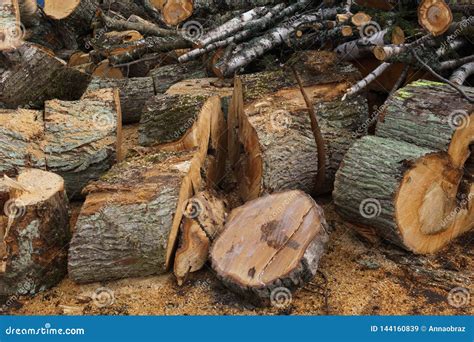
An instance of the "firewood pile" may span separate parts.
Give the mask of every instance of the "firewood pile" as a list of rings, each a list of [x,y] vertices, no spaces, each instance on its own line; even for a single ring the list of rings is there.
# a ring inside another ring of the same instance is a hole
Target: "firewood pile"
[[[430,0],[377,1],[363,0],[247,0],[243,1],[181,0],[45,0],[39,5],[33,0],[0,0],[0,208],[0,298],[18,294],[33,294],[56,285],[66,274],[78,284],[174,272],[179,285],[207,264],[230,290],[261,304],[271,303],[282,289],[292,292],[314,278],[331,233],[318,198],[332,196],[338,214],[359,233],[376,235],[414,254],[433,254],[474,227],[474,52],[473,5],[458,1]],[[136,133],[135,146],[125,148],[124,128]],[[80,212],[70,221],[70,203],[81,202]],[[28,292],[20,284],[29,282]]]

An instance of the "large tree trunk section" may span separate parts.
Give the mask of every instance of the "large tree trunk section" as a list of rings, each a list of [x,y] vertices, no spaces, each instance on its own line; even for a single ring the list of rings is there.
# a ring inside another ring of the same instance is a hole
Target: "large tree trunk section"
[[[455,167],[463,167],[470,153],[468,146],[474,142],[474,105],[470,103],[459,95],[459,93],[446,84],[423,80],[419,80],[406,86],[390,97],[384,107],[384,113],[377,127],[376,136],[400,140],[423,147],[448,152],[452,159]],[[474,97],[474,90],[465,87],[465,91]]]
[[[295,84],[293,75],[279,71],[242,76],[236,79],[235,89],[237,94],[233,99],[233,108],[230,112],[229,123],[229,144],[230,158],[239,184],[241,197],[245,200],[254,199],[265,193],[271,193],[277,191],[298,189],[309,193],[313,189],[318,167],[317,156],[317,149],[306,105],[299,88]],[[325,141],[327,159],[326,172],[327,180],[321,192],[331,191],[334,179],[334,175],[344,154],[355,139],[365,131],[363,124],[367,117],[367,101],[362,97],[354,97],[348,103],[340,100],[348,84],[360,78],[359,73],[349,65],[340,65],[330,67],[325,74],[306,72],[302,73],[304,86],[312,101],[319,120],[322,134]],[[238,151],[244,151],[239,156]]]
[[[64,100],[75,100],[79,99],[85,90],[90,80],[90,76],[81,72],[67,67],[65,62],[57,58],[45,49],[33,44],[25,44],[13,51],[9,52],[3,51],[3,60],[5,64],[1,64],[2,59],[0,59],[0,101],[12,108],[19,106],[26,105],[30,107],[39,108],[43,106],[44,101],[54,98]]]
[[[218,277],[233,291],[267,303],[276,299],[277,294],[283,287],[290,291],[302,286],[315,276],[320,258],[324,251],[325,244],[328,240],[327,225],[322,209],[316,204],[312,198],[300,191],[289,191],[266,196],[247,203],[243,206],[233,210],[226,222],[224,230],[212,246],[210,255],[212,266]]]
[[[346,155],[340,169],[337,174],[333,196],[338,212],[346,219],[357,224],[374,228],[380,236],[391,242],[416,253],[434,253],[458,236],[474,226],[474,207],[472,199],[474,195],[474,186],[467,190],[466,199],[461,201],[457,198],[459,185],[463,176],[462,170],[454,166],[448,154],[396,140],[377,137],[365,137],[355,143]]]
[[[153,78],[155,86],[155,91],[157,94],[164,93],[174,84],[181,81],[189,79],[202,78],[208,77],[204,66],[199,62],[189,62],[182,64],[172,64],[158,67],[154,69],[150,72],[150,76]]]
[[[47,101],[45,105],[45,134],[41,145],[46,156],[46,165],[47,169],[64,177],[68,194],[72,198],[80,196],[83,188],[91,181],[96,180],[103,174],[117,161],[121,160],[121,114],[119,94],[117,89],[103,89],[85,93],[81,100],[69,102],[57,100]]]
[[[88,88],[89,91],[94,90],[108,88],[118,88],[120,92],[120,98],[122,113],[122,123],[132,123],[139,122],[143,108],[147,100],[155,95],[153,80],[151,77],[143,77],[145,78],[115,79],[111,79],[93,78]]]
[[[152,153],[144,157],[134,158],[116,166],[99,181],[91,184],[86,190],[88,195],[77,222],[69,253],[69,275],[76,282],[82,283],[129,277],[138,277],[165,272],[169,268],[175,247],[179,227],[187,200],[200,190],[201,184],[200,172],[201,160],[198,151],[160,152]]]
[[[3,205],[4,210],[0,211],[0,295],[3,299],[11,295],[31,295],[56,285],[65,275],[67,271],[67,246],[70,238],[68,208],[68,203],[64,188],[64,183],[61,177],[55,174],[35,169],[29,169],[20,173],[16,181],[11,180],[7,185],[10,189],[8,193],[8,198]]]
[[[181,232],[180,245],[176,253],[174,264],[174,273],[177,279],[178,285],[182,285],[186,279],[189,273],[195,272],[201,269],[207,261],[211,242],[222,232],[226,216],[227,215],[225,202],[209,191],[204,191],[199,193],[188,201],[185,209],[183,221],[181,227]]]
[[[43,9],[46,15],[52,19],[58,20],[61,26],[70,32],[74,32],[80,35],[86,33],[91,30],[91,25],[94,18],[99,7],[99,0],[45,0]]]
[[[0,13],[0,51],[5,50],[12,50],[20,46],[23,42],[24,34],[22,25],[20,19],[20,10],[18,0],[5,0],[1,2]]]

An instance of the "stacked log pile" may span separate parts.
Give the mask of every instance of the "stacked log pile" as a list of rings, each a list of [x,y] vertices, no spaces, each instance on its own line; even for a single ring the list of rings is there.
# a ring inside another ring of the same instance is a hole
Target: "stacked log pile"
[[[45,0],[42,7],[32,0],[6,0],[0,2],[0,177],[0,208],[10,208],[0,213],[0,296],[36,292],[56,284],[67,271],[74,282],[83,283],[158,274],[173,270],[180,285],[208,263],[228,288],[259,303],[271,303],[280,290],[295,291],[315,275],[329,235],[323,211],[313,198],[332,195],[340,216],[356,225],[373,228],[376,234],[414,253],[433,253],[474,227],[474,166],[473,53],[472,6],[458,6],[443,0],[402,1],[302,0],[248,0],[244,1],[178,0]],[[134,133],[137,141],[126,156],[121,125]],[[68,201],[81,201],[78,219],[69,224]],[[383,105],[372,113],[373,100]],[[25,281],[33,285],[26,292],[21,285]]]

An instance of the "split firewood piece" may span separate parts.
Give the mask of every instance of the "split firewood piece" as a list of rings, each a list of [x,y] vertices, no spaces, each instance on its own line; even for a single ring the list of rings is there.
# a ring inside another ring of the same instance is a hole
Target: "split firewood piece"
[[[469,156],[469,145],[474,142],[474,106],[462,97],[447,84],[423,80],[419,80],[410,84],[396,92],[384,105],[384,117],[377,126],[376,134],[381,137],[404,141],[419,146],[446,152],[452,157],[454,167],[461,168]],[[474,91],[466,88],[467,93],[474,97]],[[429,100],[430,106],[426,105]]]
[[[118,89],[102,89],[96,91],[86,92],[80,101],[69,101],[52,100],[45,103],[44,124],[45,133],[41,144],[46,157],[46,165],[47,169],[64,177],[69,198],[80,197],[82,189],[91,181],[96,180],[109,169],[117,161],[121,160],[121,114],[119,94]]]
[[[73,67],[89,63],[93,62],[89,53],[85,53],[81,51],[79,51],[72,54],[68,61],[68,67]]]
[[[413,252],[423,254],[434,253],[464,232],[473,228],[474,218],[474,185],[464,191],[458,188],[463,176],[462,170],[453,163],[451,157],[446,153],[397,140],[371,136],[367,136],[356,142],[346,155],[336,176],[335,187],[333,195],[337,210],[345,219],[359,225],[373,227],[380,236],[389,241]]]
[[[78,100],[84,92],[90,80],[90,76],[86,74],[68,67],[64,61],[57,58],[49,51],[37,45],[26,43],[16,50],[9,52],[4,51],[3,55],[12,67],[3,71],[0,78],[0,101],[13,108],[26,105],[35,108],[41,108],[46,100],[55,98],[65,100]]]
[[[174,273],[180,286],[184,283],[189,273],[195,272],[201,269],[207,261],[210,246],[217,236],[222,232],[227,214],[225,202],[209,191],[205,191],[199,193],[188,201],[186,206],[183,220],[181,230],[180,246],[176,252],[174,264]]]
[[[25,30],[20,20],[20,9],[19,5],[18,0],[3,0],[0,4],[0,51],[5,50],[12,50],[16,48],[22,44],[25,32],[23,31]]]
[[[131,30],[117,32],[117,31],[107,32],[102,34],[96,33],[97,37],[88,42],[92,47],[94,49],[94,53],[104,58],[107,58],[114,55],[118,55],[123,53],[134,49],[136,44],[145,38],[137,31]]]
[[[251,201],[232,211],[226,222],[224,230],[212,246],[210,256],[212,266],[218,278],[222,280],[224,284],[234,291],[264,304],[275,301],[280,294],[290,296],[290,292],[302,286],[313,278],[317,272],[319,261],[325,249],[325,245],[328,240],[327,225],[322,208],[309,196],[300,191],[290,191],[270,195]]]
[[[68,205],[68,201],[65,192],[63,179],[56,174],[35,169],[25,169],[18,176],[16,180],[9,179],[5,186],[9,189],[8,198],[0,212],[0,297],[4,298],[13,295],[32,295],[56,285],[67,273],[67,245],[70,239]]]
[[[468,78],[472,75],[474,74],[474,62],[471,62],[464,65],[458,69],[451,75],[450,80],[453,83],[459,85],[463,85],[467,79]]]
[[[155,92],[158,94],[164,93],[174,84],[181,81],[189,79],[206,78],[207,74],[202,62],[196,62],[192,61],[194,62],[190,62],[179,64],[172,64],[158,67],[154,69],[150,72],[150,76],[153,78],[155,86]]]
[[[200,173],[201,159],[197,150],[180,152],[154,152],[145,156],[133,158],[115,166],[100,180],[89,185],[85,190],[87,197],[77,222],[75,233],[70,244],[68,269],[71,279],[79,283],[102,281],[130,277],[139,277],[162,273],[169,269],[176,245],[179,227],[182,220],[185,206],[189,198],[202,187]]]
[[[16,110],[0,110],[0,176],[7,175],[12,177],[17,175],[18,170],[25,168],[37,168],[44,169],[46,164],[45,157],[39,142],[44,133],[43,112],[37,111],[22,109]]]
[[[99,7],[99,0],[44,0],[44,4],[43,11],[48,17],[59,22],[64,28],[70,32],[73,32],[80,35],[86,33],[91,30],[91,25],[94,18]]]
[[[120,98],[122,113],[122,123],[134,123],[139,122],[143,108],[147,100],[155,95],[154,88],[153,79],[150,77],[123,79],[106,79],[94,77],[89,85],[87,90],[90,91],[107,88],[117,88],[120,92]]]
[[[229,113],[228,125],[229,139],[228,145],[231,164],[239,184],[239,192],[243,200],[250,200],[267,193],[290,189],[299,189],[309,193],[313,190],[318,169],[317,162],[318,151],[307,112],[307,106],[292,73],[278,71],[246,75],[236,79],[232,109]],[[365,132],[363,123],[367,120],[367,101],[362,97],[353,98],[350,103],[341,102],[341,96],[348,84],[361,77],[358,71],[352,66],[342,63],[326,66],[324,73],[311,73],[310,67],[301,72],[305,89],[313,103],[320,124],[321,132],[326,144],[327,167],[326,172],[326,183],[320,192],[331,191],[335,173],[344,154],[356,138]],[[313,59],[320,58],[318,53],[313,53]]]
[[[446,32],[449,28],[453,20],[453,16],[450,8],[444,0],[423,0],[419,6],[418,10],[418,14],[419,24],[428,31],[435,36],[438,36]]]
[[[226,125],[221,106],[221,101],[219,97],[211,94],[209,90],[203,93],[199,88],[195,94],[192,93],[192,86],[187,94],[159,94],[149,100],[145,105],[140,122],[139,135],[139,143],[143,146],[159,145],[166,144],[166,150],[180,151],[195,147],[199,147],[202,161],[207,163],[205,178],[210,186],[215,186],[221,182],[225,173],[225,164],[227,152],[226,147]]]

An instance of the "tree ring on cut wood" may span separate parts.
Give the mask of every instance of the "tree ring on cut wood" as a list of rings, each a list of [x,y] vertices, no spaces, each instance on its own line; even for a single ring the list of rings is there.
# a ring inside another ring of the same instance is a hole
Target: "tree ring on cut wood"
[[[418,9],[418,16],[420,25],[422,26],[436,37],[446,32],[453,20],[453,16],[450,7],[446,4],[444,0],[424,0],[420,5]]]
[[[48,16],[58,20],[66,18],[72,13],[73,13],[80,4],[82,0],[45,0],[44,5],[44,11]]]
[[[223,232],[217,239],[211,250],[211,258],[212,266],[221,280],[231,289],[263,304],[268,303],[273,290],[279,287],[284,287],[289,290],[293,290],[313,278],[316,273],[320,258],[324,251],[324,246],[328,239],[327,232],[327,225],[322,208],[318,206],[312,198],[298,190],[294,190],[265,196],[249,202],[233,211],[228,219]]]

